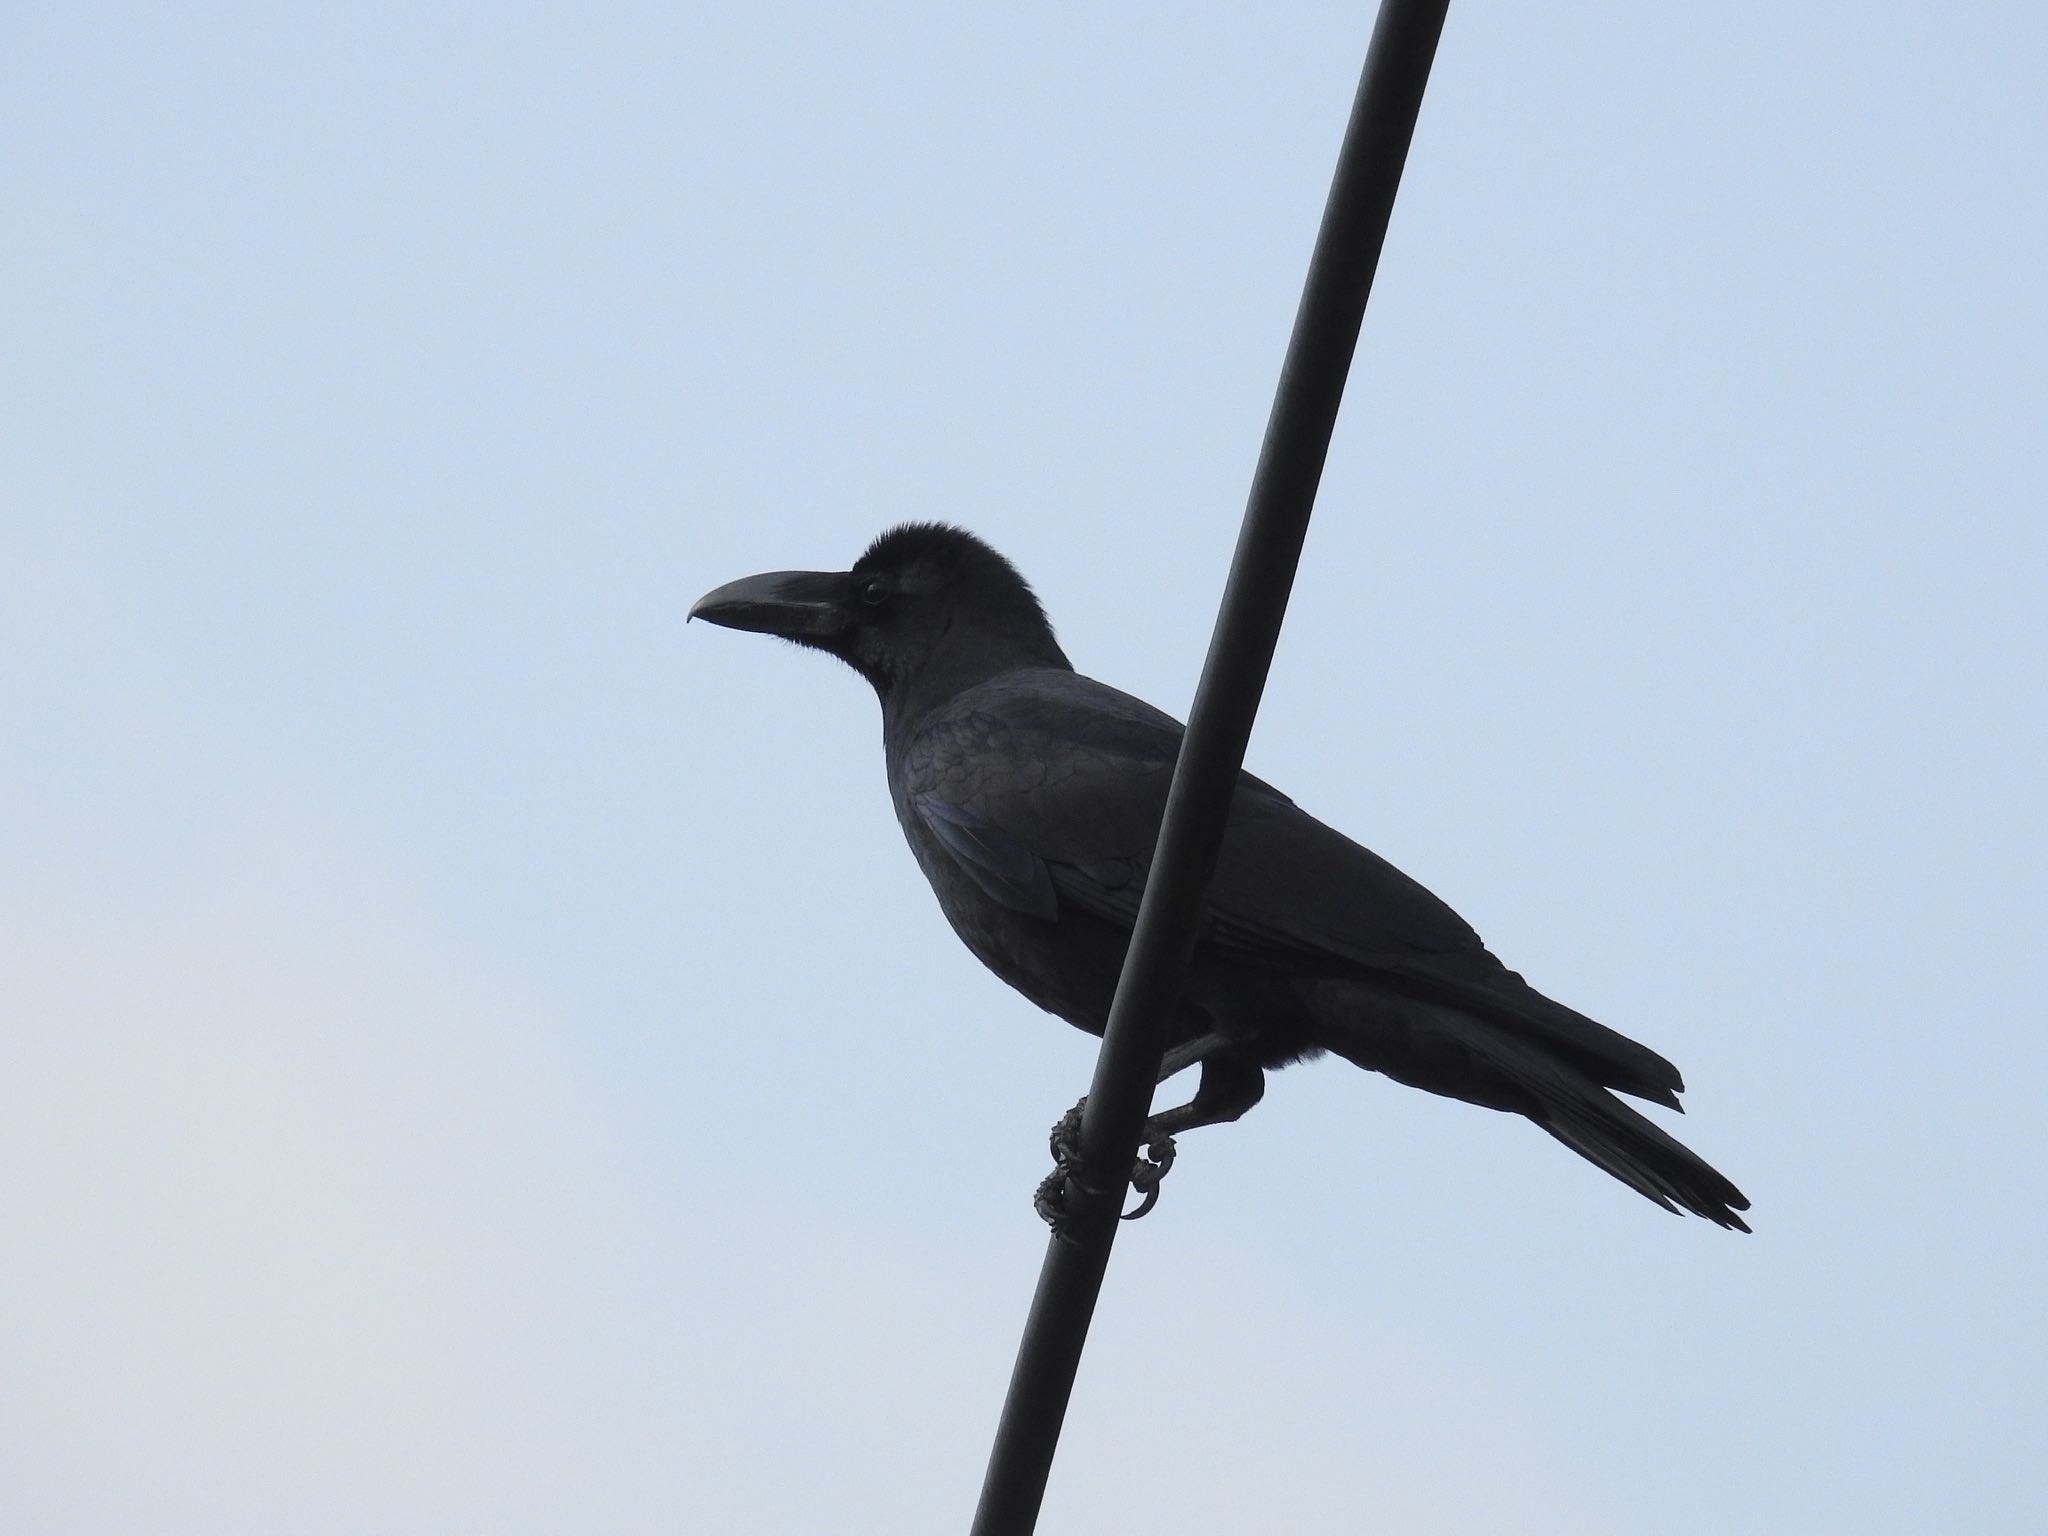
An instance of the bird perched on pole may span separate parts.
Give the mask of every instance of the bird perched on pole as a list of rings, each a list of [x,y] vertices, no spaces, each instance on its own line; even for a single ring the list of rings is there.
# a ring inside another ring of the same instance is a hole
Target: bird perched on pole
[[[847,572],[777,572],[734,581],[703,596],[689,614],[720,626],[777,635],[841,658],[874,685],[882,707],[887,775],[896,815],[949,923],[983,964],[1037,1005],[1094,1035],[1103,1033],[1145,882],[1184,728],[1166,713],[1074,670],[1030,587],[1008,561],[974,535],[944,524],[906,524],[881,535]],[[1678,1109],[1682,1077],[1665,1057],[1541,994],[1498,960],[1463,919],[1424,887],[1250,774],[1241,774],[1188,978],[1166,1033],[1161,1079],[1199,1065],[1194,1097],[1146,1122],[1157,1171],[1181,1131],[1239,1118],[1263,1097],[1265,1072],[1328,1052],[1419,1089],[1522,1116],[1655,1203],[1743,1231],[1748,1200],[1730,1181],[1615,1094]]]

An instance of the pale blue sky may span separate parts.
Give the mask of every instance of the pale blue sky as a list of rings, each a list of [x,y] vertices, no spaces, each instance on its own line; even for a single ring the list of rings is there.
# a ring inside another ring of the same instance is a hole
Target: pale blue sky
[[[331,1533],[956,1532],[965,1523],[1044,1238],[1028,1206],[1050,1121],[1084,1086],[1094,1045],[1001,989],[946,932],[888,814],[872,698],[829,661],[681,620],[706,587],[761,568],[844,564],[888,522],[942,516],[982,531],[1033,577],[1081,666],[1178,711],[1191,692],[1370,15],[1367,7],[120,7],[18,7],[0,50],[0,802],[0,1528],[33,1536]],[[1286,1074],[1240,1126],[1189,1136],[1159,1212],[1120,1244],[1048,1505],[1046,1530],[1746,1533],[2037,1532],[2048,1522],[2048,1145],[2042,1099],[2044,405],[2048,405],[2048,23],[2039,7],[1467,5],[1451,14],[1251,763],[1440,891],[1537,984],[1667,1052],[1688,1074],[1686,1138],[1754,1196],[1754,1238],[1664,1216],[1525,1125],[1327,1065]]]

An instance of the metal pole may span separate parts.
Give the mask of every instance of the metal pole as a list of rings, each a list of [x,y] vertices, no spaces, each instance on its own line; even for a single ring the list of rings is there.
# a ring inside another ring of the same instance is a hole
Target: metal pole
[[[1385,0],[1379,11],[1285,359],[1226,588],[1167,802],[1160,838],[1105,1034],[1080,1132],[1080,1153],[1090,1169],[1118,1171],[1096,1192],[1070,1189],[1068,1234],[1049,1245],[1006,1397],[972,1528],[972,1536],[1028,1536],[1035,1525],[1087,1331],[1118,1225],[1118,1216],[1162,1054],[1161,1028],[1182,984],[1236,781],[1279,632],[1385,234],[1449,0]]]

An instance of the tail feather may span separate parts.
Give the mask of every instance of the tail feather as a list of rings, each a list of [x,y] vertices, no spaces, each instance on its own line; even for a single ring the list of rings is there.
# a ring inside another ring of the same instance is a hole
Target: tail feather
[[[1321,1044],[1361,1066],[1418,1088],[1528,1117],[1563,1144],[1666,1210],[1690,1212],[1728,1229],[1750,1231],[1738,1213],[1750,1203],[1735,1185],[1668,1133],[1614,1096],[1609,1086],[1679,1108],[1674,1090],[1653,1094],[1590,1072],[1577,1056],[1559,1049],[1556,1042],[1469,1011],[1400,998],[1339,979],[1313,994]]]
[[[1736,1212],[1749,1209],[1749,1201],[1731,1181],[1653,1123],[1599,1089],[1591,1089],[1581,1096],[1550,1098],[1533,1118],[1553,1137],[1667,1210],[1686,1210],[1726,1228],[1747,1232],[1751,1230]]]
[[[1724,1227],[1747,1232],[1751,1230],[1735,1212],[1748,1209],[1749,1201],[1735,1185],[1679,1141],[1573,1067],[1504,1032],[1489,1030],[1478,1048],[1514,1078],[1530,1101],[1519,1108],[1553,1137],[1666,1210],[1688,1211]]]

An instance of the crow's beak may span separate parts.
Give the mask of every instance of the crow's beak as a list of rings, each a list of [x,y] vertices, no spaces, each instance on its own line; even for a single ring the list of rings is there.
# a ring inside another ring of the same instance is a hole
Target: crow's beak
[[[837,574],[806,572],[775,572],[744,578],[719,587],[701,597],[689,611],[688,619],[701,619],[720,626],[799,639],[818,640],[840,633],[846,628],[845,576]]]

